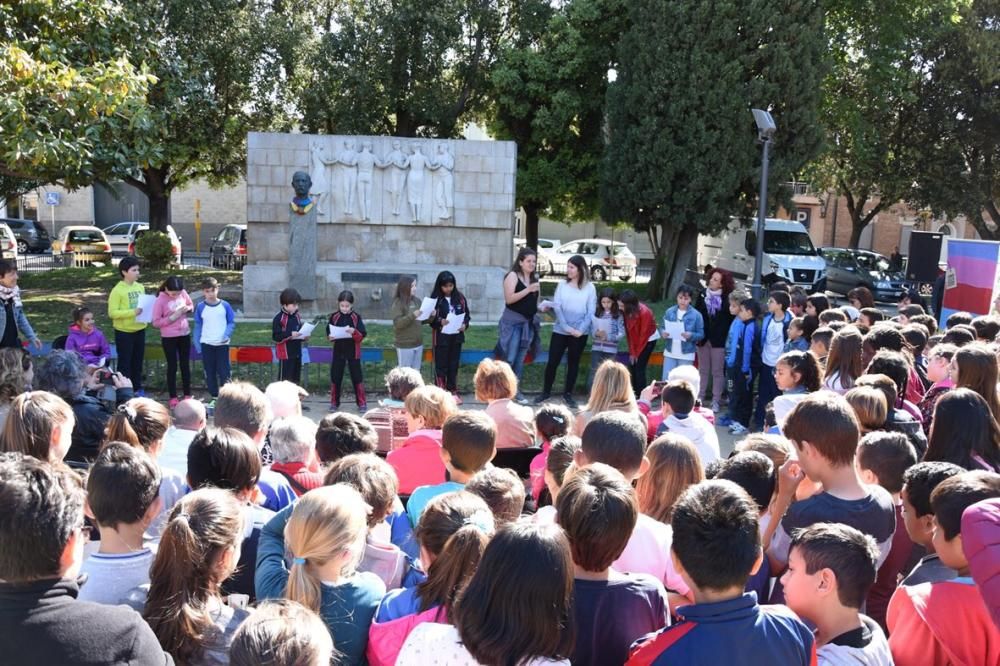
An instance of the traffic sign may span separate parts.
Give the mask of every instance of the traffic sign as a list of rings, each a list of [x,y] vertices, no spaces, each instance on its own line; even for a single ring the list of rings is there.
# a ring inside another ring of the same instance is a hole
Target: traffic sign
[[[46,205],[51,206],[59,206],[61,202],[61,196],[59,192],[47,192],[45,195],[45,201]]]

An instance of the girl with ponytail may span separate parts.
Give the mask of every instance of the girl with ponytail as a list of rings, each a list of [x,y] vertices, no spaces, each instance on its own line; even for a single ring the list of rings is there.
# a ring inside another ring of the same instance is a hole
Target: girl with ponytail
[[[248,611],[226,605],[220,594],[220,585],[234,570],[238,561],[243,529],[242,509],[232,494],[224,490],[207,488],[195,491],[180,500],[169,515],[150,574],[151,585],[144,612],[144,617],[165,651],[170,653],[178,664],[228,664],[229,646],[238,627],[249,615]]]
[[[466,491],[460,491],[437,496],[428,503],[420,517],[415,534],[420,546],[420,559],[427,572],[427,579],[415,587],[393,590],[382,599],[369,635],[368,660],[372,666],[395,664],[396,658],[409,633],[418,625],[428,622],[448,622],[448,612],[473,576],[494,530],[494,516],[483,499]]]
[[[335,647],[341,655],[340,665],[364,664],[369,627],[379,601],[385,593],[385,585],[376,574],[355,571],[365,549],[369,508],[357,490],[343,483],[315,489],[303,495],[297,503],[282,510],[264,527],[259,540],[256,574],[256,591],[258,600],[287,598],[319,613],[333,637]],[[290,568],[285,561],[286,544],[291,560]]]
[[[157,540],[162,533],[168,516],[179,499],[184,496],[187,486],[183,473],[176,470],[165,468],[159,464],[158,459],[162,451],[164,439],[171,424],[170,414],[165,406],[149,398],[133,398],[119,406],[108,421],[105,432],[105,443],[117,441],[126,443],[134,447],[141,448],[157,463],[161,474],[161,482],[159,496],[162,501],[162,510],[149,526],[146,535],[151,540]]]

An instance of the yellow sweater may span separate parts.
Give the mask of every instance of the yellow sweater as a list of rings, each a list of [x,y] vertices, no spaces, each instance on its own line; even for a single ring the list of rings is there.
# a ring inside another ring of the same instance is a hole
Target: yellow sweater
[[[136,321],[135,310],[138,306],[138,298],[145,293],[145,288],[137,282],[129,285],[124,281],[120,281],[110,292],[108,304],[108,315],[112,320],[114,329],[123,332],[135,332],[145,329],[147,325]]]

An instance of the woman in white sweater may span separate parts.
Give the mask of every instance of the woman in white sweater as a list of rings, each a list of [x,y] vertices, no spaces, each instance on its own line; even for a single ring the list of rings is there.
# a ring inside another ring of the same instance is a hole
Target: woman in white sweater
[[[585,349],[592,326],[593,315],[596,309],[597,297],[595,288],[588,278],[588,268],[582,255],[574,255],[568,260],[566,280],[557,287],[552,306],[556,319],[550,343],[549,356],[545,371],[543,393],[534,401],[539,405],[550,397],[557,370],[562,361],[563,356],[568,350],[568,357],[563,398],[568,407],[575,409],[577,405],[572,395],[576,383],[580,360]]]

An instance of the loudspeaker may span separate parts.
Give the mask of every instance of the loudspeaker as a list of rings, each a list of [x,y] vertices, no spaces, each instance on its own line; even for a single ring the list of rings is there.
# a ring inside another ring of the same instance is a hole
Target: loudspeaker
[[[906,279],[910,281],[934,283],[938,275],[938,265],[940,260],[941,246],[944,235],[936,232],[915,232],[911,232],[906,273]]]

